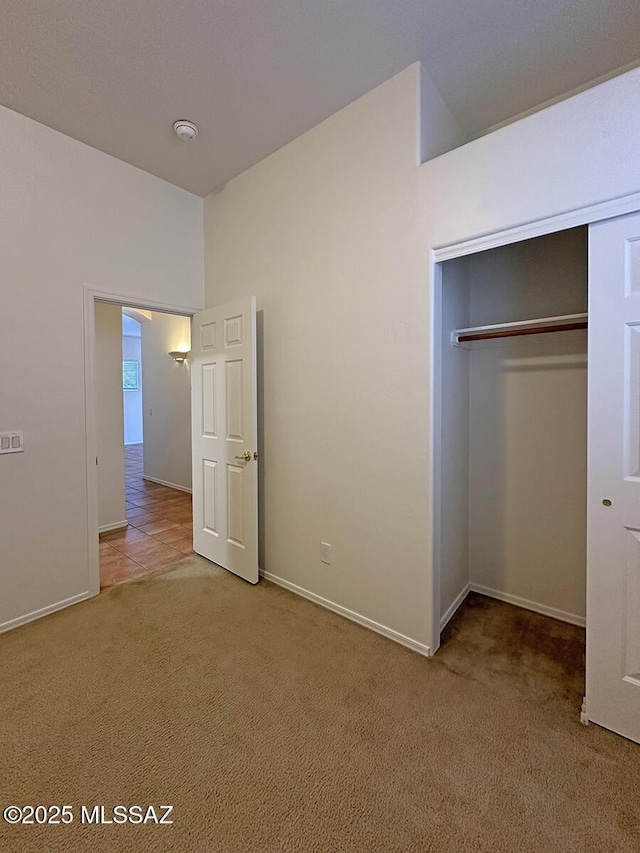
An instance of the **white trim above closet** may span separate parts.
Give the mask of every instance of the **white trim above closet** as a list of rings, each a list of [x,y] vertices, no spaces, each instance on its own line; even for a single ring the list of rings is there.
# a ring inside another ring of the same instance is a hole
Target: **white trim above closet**
[[[522,223],[513,227],[478,235],[465,240],[442,244],[431,249],[432,264],[434,264],[529,239],[620,216],[640,210],[640,193],[636,192],[602,201],[580,208],[564,212],[554,216]]]

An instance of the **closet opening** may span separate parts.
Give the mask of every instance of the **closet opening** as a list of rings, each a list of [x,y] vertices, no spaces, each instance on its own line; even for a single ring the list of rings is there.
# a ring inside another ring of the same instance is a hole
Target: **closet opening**
[[[436,379],[438,410],[435,502],[438,507],[435,564],[439,585],[441,642],[443,650],[457,643],[471,643],[476,655],[493,643],[504,642],[506,654],[525,654],[529,645],[545,647],[553,666],[571,662],[569,669],[583,679],[586,575],[588,228],[583,226],[441,262],[436,304],[440,319]]]

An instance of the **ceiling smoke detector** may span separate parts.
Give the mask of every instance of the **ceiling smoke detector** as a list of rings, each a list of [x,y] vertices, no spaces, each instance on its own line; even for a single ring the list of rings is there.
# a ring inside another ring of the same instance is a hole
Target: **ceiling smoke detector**
[[[194,140],[198,133],[198,128],[196,124],[187,120],[178,120],[173,123],[173,128],[177,136],[182,140]]]

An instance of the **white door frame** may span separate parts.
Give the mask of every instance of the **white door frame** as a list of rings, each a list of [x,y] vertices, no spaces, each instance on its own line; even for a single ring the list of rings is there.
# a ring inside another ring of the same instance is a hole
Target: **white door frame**
[[[140,309],[191,317],[201,309],[188,306],[175,306],[142,297],[133,297],[129,295],[95,289],[89,285],[84,285],[83,290],[84,381],[85,437],[86,466],[87,542],[87,588],[90,597],[100,593],[100,584],[98,529],[98,479],[96,462],[97,454],[97,416],[95,392],[95,302],[100,301]]]
[[[431,427],[428,453],[429,465],[432,475],[429,480],[431,543],[430,563],[428,570],[430,577],[431,600],[427,642],[432,656],[440,647],[440,513],[442,478],[440,453],[441,441],[440,403],[442,395],[440,354],[442,293],[442,262],[545,235],[635,212],[640,211],[640,192],[570,210],[555,216],[531,221],[523,224],[431,248],[429,254],[430,312],[429,335],[430,379],[429,422]]]

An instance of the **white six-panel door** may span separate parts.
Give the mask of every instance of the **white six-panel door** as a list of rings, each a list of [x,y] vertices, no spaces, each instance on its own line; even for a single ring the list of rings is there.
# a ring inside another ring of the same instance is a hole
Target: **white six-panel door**
[[[201,312],[192,318],[192,426],[194,551],[252,583],[258,582],[258,530],[256,322],[254,296],[236,302]]]
[[[633,214],[589,226],[589,405],[587,619],[587,714],[590,720],[640,743],[640,214]]]

